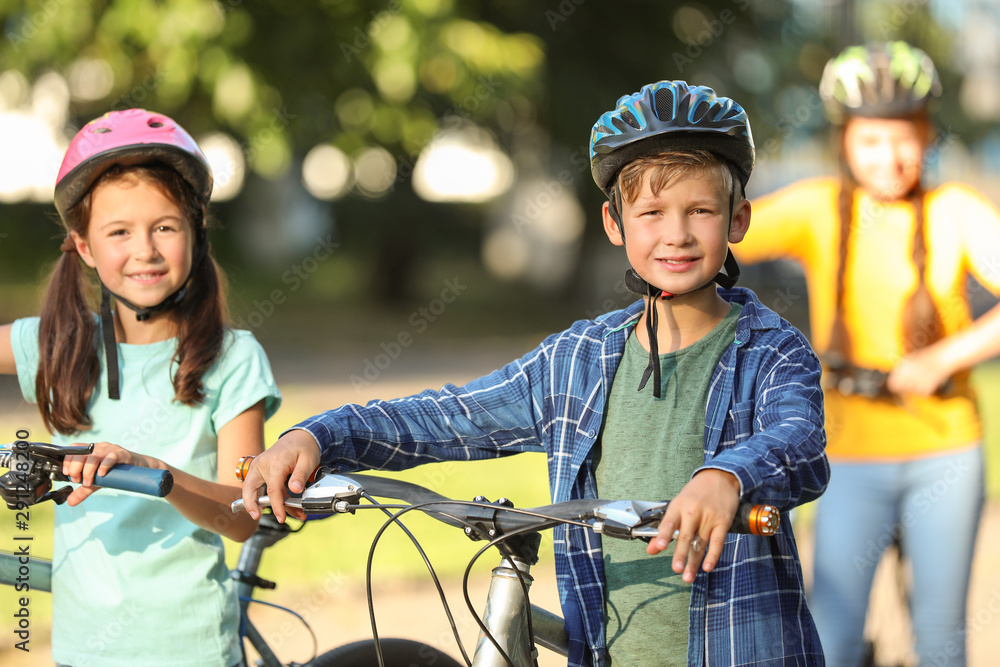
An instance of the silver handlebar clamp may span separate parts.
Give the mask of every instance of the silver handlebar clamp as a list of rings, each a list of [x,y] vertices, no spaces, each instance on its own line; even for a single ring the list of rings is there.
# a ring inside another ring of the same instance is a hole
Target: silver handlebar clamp
[[[593,513],[597,519],[593,525],[594,532],[621,539],[635,539],[639,538],[648,539],[656,536],[659,520],[668,503],[664,502],[654,502],[623,500],[607,503],[597,508]]]
[[[319,474],[316,482],[306,488],[302,494],[287,498],[284,502],[284,506],[300,509],[306,512],[331,512],[339,513],[354,512],[349,506],[357,504],[364,492],[364,488],[357,481],[342,475],[329,473]],[[234,514],[245,509],[243,499],[238,499],[231,504],[231,510]],[[265,494],[258,498],[258,505],[262,507],[271,507],[271,502],[269,496]]]

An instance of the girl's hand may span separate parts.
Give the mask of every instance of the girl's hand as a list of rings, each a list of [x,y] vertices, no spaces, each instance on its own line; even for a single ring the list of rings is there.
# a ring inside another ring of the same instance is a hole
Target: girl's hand
[[[647,545],[647,552],[653,556],[666,549],[672,539],[677,538],[672,568],[675,573],[683,573],[682,579],[687,583],[693,583],[699,564],[705,572],[711,571],[718,562],[728,532],[739,504],[740,484],[738,479],[731,473],[716,469],[706,469],[696,474],[670,503],[659,527],[659,534]]]
[[[933,346],[918,350],[902,358],[892,370],[887,379],[887,387],[893,394],[909,394],[921,396],[929,396],[948,380],[952,371],[943,362]]]
[[[100,478],[118,464],[125,464],[144,467],[154,467],[148,458],[107,442],[94,443],[94,451],[88,455],[71,455],[64,458],[62,472],[74,482],[83,485],[74,490],[67,498],[67,503],[71,506],[76,506],[99,489]],[[90,443],[72,443],[85,446]]]

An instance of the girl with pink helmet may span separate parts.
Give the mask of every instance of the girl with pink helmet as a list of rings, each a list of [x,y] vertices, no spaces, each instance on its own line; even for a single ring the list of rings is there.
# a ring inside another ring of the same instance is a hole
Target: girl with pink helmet
[[[59,171],[54,194],[56,208],[67,233],[51,276],[40,316],[0,326],[0,373],[17,374],[24,399],[36,403],[54,444],[95,443],[93,455],[65,457],[64,473],[80,485],[55,512],[52,657],[58,664],[235,666],[242,658],[238,637],[239,608],[224,559],[221,535],[241,542],[254,533],[256,523],[230,514],[229,504],[240,496],[239,488],[221,481],[237,458],[263,451],[263,424],[281,404],[266,355],[251,333],[226,327],[223,278],[209,252],[205,221],[213,180],[207,159],[189,134],[169,117],[139,109],[111,112],[87,124],[72,140]],[[99,488],[94,482],[118,463],[171,470],[174,488],[164,500]],[[90,310],[91,274],[101,293],[99,314]]]

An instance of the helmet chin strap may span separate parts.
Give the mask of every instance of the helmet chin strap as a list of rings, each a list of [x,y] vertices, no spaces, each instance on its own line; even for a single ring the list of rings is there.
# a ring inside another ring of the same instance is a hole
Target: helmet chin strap
[[[648,283],[631,267],[625,273],[624,283],[628,290],[645,298],[645,323],[650,349],[649,363],[644,371],[639,384],[638,391],[642,391],[651,375],[654,383],[652,395],[656,398],[661,398],[661,369],[659,360],[657,332],[658,328],[658,310],[655,305],[655,299],[670,300],[676,297],[697,292],[717,284],[726,289],[732,288],[736,283],[740,274],[740,269],[731,251],[727,249],[727,254],[724,264],[724,272],[720,272],[709,282],[691,291],[680,294],[671,293]],[[618,226],[624,245],[625,239],[625,229],[621,218],[622,202],[619,188],[615,185],[609,203],[609,213]],[[731,227],[734,212],[736,184],[734,179],[730,193],[730,217],[729,226]]]
[[[100,314],[102,326],[102,335],[108,373],[108,397],[113,400],[120,400],[120,381],[118,364],[117,345],[114,322],[111,307],[111,299],[113,298],[135,312],[137,321],[148,321],[152,315],[169,310],[177,306],[187,294],[187,288],[195,269],[207,254],[207,243],[203,231],[198,236],[193,262],[188,275],[182,286],[157,305],[146,307],[137,306],[120,296],[110,291],[98,276],[101,287],[101,299]]]

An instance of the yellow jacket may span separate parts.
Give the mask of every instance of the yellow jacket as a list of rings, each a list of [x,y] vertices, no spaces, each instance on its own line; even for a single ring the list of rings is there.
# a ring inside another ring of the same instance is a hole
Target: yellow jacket
[[[859,189],[854,202],[854,215],[845,275],[844,320],[851,337],[851,361],[855,366],[890,371],[903,355],[902,309],[919,281],[911,256],[916,217],[909,201],[880,203]],[[731,247],[739,260],[747,263],[782,258],[797,261],[807,276],[812,344],[821,355],[826,349],[834,317],[840,226],[838,215],[839,180],[831,178],[805,180],[753,201],[750,229],[743,241]],[[981,428],[974,397],[966,382],[959,381],[959,395],[947,397],[904,397],[898,400],[872,399],[826,392],[828,455],[835,460],[901,460],[968,446],[981,439]],[[926,284],[941,316],[946,335],[968,326],[972,320],[966,293],[966,278],[970,274],[994,294],[1000,294],[1000,212],[985,196],[963,184],[949,183],[927,193],[925,201],[925,235],[927,248]]]

